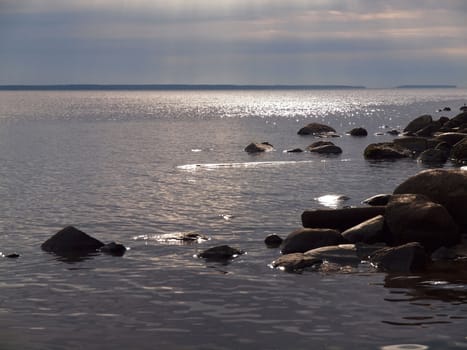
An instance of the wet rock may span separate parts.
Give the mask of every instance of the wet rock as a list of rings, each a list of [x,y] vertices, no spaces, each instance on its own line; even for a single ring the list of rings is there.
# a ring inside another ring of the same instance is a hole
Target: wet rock
[[[358,128],[354,128],[348,132],[352,136],[360,137],[367,136],[368,134],[367,130],[365,128],[361,127],[356,127]]]
[[[438,169],[429,169],[421,172],[411,177],[402,183],[394,190],[394,194],[414,193],[424,195],[434,202],[443,205],[451,215],[463,233],[467,233],[467,217],[466,213],[467,203],[467,172],[453,169],[448,170]]]
[[[443,164],[447,161],[449,157],[449,153],[445,152],[444,150],[438,149],[427,149],[421,153],[417,159],[417,161],[418,161],[425,164]]]
[[[112,242],[106,244],[100,248],[100,251],[107,254],[115,256],[123,256],[125,253],[127,249],[124,245],[118,243]]]
[[[414,133],[427,126],[433,122],[432,116],[430,115],[423,115],[411,121],[403,130],[405,132],[412,132]]]
[[[300,252],[301,253],[308,251],[308,250],[324,246],[337,245],[345,242],[345,241],[339,232],[335,230],[325,228],[311,229],[304,228],[293,231],[285,238],[281,245],[281,250],[282,254],[287,254]]]
[[[218,246],[210,248],[197,255],[198,257],[203,258],[209,260],[214,260],[223,261],[232,259],[240,255],[244,254],[244,252],[235,248],[233,248],[227,245],[220,245],[222,246]]]
[[[271,265],[274,268],[278,268],[284,270],[288,272],[299,272],[305,269],[321,263],[321,260],[310,257],[302,253],[292,253],[290,254],[282,255],[277,259],[272,262]]]
[[[305,256],[313,259],[319,261],[325,261],[342,265],[358,265],[362,259],[358,256],[357,247],[353,244],[341,244],[339,245],[322,247],[310,250],[304,253]]]
[[[396,247],[388,247],[378,250],[371,255],[370,260],[379,269],[386,272],[397,273],[407,273],[425,271],[430,260],[428,255],[422,245],[416,242],[412,242]]]
[[[385,206],[371,206],[369,207],[348,208],[334,209],[317,209],[304,211],[301,216],[302,224],[305,228],[326,228],[335,229],[342,232],[378,215],[384,215],[385,210]]]
[[[191,231],[187,232],[176,232],[164,234],[155,235],[150,238],[159,242],[174,243],[187,243],[200,242],[209,240],[210,238],[196,232]],[[142,237],[145,239],[148,239],[147,235]]]
[[[7,258],[14,259],[21,257],[20,256],[20,254],[16,253],[11,253],[4,256]]]
[[[367,146],[364,151],[364,158],[374,160],[395,159],[406,158],[412,155],[410,151],[406,149],[391,142],[385,142],[383,143],[374,143]]]
[[[248,153],[253,153],[268,152],[273,150],[274,149],[272,145],[270,143],[266,142],[261,142],[263,143],[251,143],[243,150]]]
[[[270,234],[272,235],[268,235],[265,239],[264,242],[268,248],[277,248],[282,244],[283,240],[281,237],[275,234]]]
[[[435,121],[421,129],[416,132],[415,133],[416,136],[421,137],[429,137],[441,129],[442,125],[443,124],[439,121]]]
[[[335,145],[325,145],[316,147],[310,148],[308,148],[308,151],[313,153],[324,154],[338,154],[342,153],[342,149],[339,147]]]
[[[353,243],[359,243],[361,242],[369,244],[380,242],[384,241],[384,224],[385,220],[382,215],[377,215],[379,216],[374,217],[344,231],[342,235],[348,242]]]
[[[393,140],[394,144],[415,153],[420,153],[427,149],[428,147],[428,142],[426,138],[420,137],[400,137],[402,138],[397,138]]]
[[[98,251],[105,244],[72,226],[68,226],[58,232],[42,244],[41,247],[44,251],[51,252],[59,255],[74,254],[85,254]]]
[[[388,201],[390,200],[391,196],[390,194],[379,194],[368,198],[362,201],[362,203],[367,204],[371,206],[383,206],[387,205]]]
[[[419,242],[427,251],[431,252],[443,246],[449,247],[459,243],[461,239],[458,227],[449,213],[442,205],[430,201],[426,196],[418,194],[402,194],[400,195],[393,195],[386,208],[385,219],[388,231],[386,236],[387,244],[395,246],[405,244],[411,242]]]
[[[400,131],[395,129],[385,132],[390,135],[397,136],[400,134]]]
[[[335,133],[336,131],[335,129],[329,126],[323,124],[317,123],[310,123],[304,127],[299,130],[298,133],[300,135],[320,135],[328,133]]]
[[[313,143],[306,147],[308,148],[305,148],[309,151],[311,149],[323,146],[334,146],[335,144],[333,142],[329,141],[324,141],[320,140]]]
[[[293,148],[295,149],[286,150],[287,153],[302,153],[303,151],[302,149],[298,148]]]
[[[467,135],[465,136],[463,140],[460,141],[453,146],[451,152],[451,159],[452,159],[459,163],[467,163]]]
[[[449,121],[444,124],[442,128],[443,130],[447,130],[457,128],[467,123],[467,111],[463,111],[463,112],[450,119]]]
[[[448,133],[443,133],[436,136],[436,140],[438,140],[438,142],[445,142],[450,145],[452,146],[459,142],[465,138],[467,137],[467,134],[463,133],[453,132],[446,132]]]

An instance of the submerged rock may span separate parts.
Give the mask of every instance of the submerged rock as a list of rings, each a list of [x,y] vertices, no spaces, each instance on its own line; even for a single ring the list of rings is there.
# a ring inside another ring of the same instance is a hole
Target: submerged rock
[[[304,253],[305,256],[313,259],[319,261],[325,261],[341,265],[358,265],[362,259],[358,256],[357,247],[353,244],[339,244],[341,245],[327,246],[318,248],[310,250]]]
[[[397,273],[406,273],[422,271],[426,269],[430,259],[424,248],[418,242],[413,242],[395,247],[386,247],[376,251],[371,255],[370,260],[377,268],[386,272]]]
[[[342,149],[339,147],[335,145],[325,145],[316,147],[310,148],[308,148],[308,151],[313,153],[326,154],[338,154],[342,153]]]
[[[281,245],[281,250],[282,254],[287,254],[300,252],[303,253],[311,249],[318,248],[324,246],[337,245],[346,242],[340,233],[335,230],[324,228],[317,228],[313,229],[302,228],[294,231],[285,238]]]
[[[351,136],[361,137],[369,135],[366,129],[362,127],[356,127],[358,128],[354,128],[348,132]]]
[[[299,130],[298,133],[300,135],[320,135],[328,133],[335,133],[336,131],[335,129],[329,126],[323,124],[317,123],[310,123],[304,127]]]
[[[280,269],[284,270],[288,272],[299,272],[304,269],[312,267],[317,264],[320,264],[322,261],[306,255],[302,253],[292,253],[290,254],[282,255],[271,263],[271,267]]]
[[[299,148],[296,148],[288,150],[284,151],[287,153],[300,153],[305,152],[301,149]]]
[[[247,146],[244,148],[245,152],[249,153],[253,153],[268,152],[273,150],[274,148],[270,143],[266,142],[261,142],[263,143],[251,143]]]
[[[277,248],[282,244],[283,240],[282,238],[275,234],[270,234],[272,235],[269,235],[265,238],[264,243],[270,248]]]
[[[220,245],[222,246],[218,246],[210,248],[197,255],[199,258],[203,258],[209,260],[214,260],[223,261],[232,259],[236,257],[245,253],[246,252],[231,247],[227,245]]]
[[[125,253],[127,249],[124,245],[114,242],[110,242],[101,247],[100,250],[101,252],[115,256],[123,256]]]

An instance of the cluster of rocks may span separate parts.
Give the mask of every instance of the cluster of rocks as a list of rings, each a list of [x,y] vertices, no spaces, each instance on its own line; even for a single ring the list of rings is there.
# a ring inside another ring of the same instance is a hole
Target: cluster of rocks
[[[342,266],[357,265],[365,260],[380,270],[391,272],[414,272],[429,269],[436,265],[435,259],[448,257],[454,262],[458,259],[467,259],[464,253],[456,255],[459,247],[465,247],[462,236],[467,233],[467,171],[457,169],[445,170],[432,169],[423,171],[400,184],[391,195],[378,196],[366,202],[379,205],[353,208],[306,210],[301,217],[303,227],[292,232],[283,240],[275,235],[266,237],[265,243],[271,247],[280,247],[282,255],[271,263],[272,267],[292,271],[301,271],[308,268],[313,269],[325,262],[330,262]]]
[[[423,163],[429,163],[442,164],[450,159],[456,163],[462,164],[467,162],[467,111],[465,111],[452,118],[442,117],[434,121],[431,115],[423,115],[413,120],[405,127],[401,136],[395,139],[391,142],[375,143],[368,145],[364,151],[364,155],[366,159],[383,159],[414,158]]]

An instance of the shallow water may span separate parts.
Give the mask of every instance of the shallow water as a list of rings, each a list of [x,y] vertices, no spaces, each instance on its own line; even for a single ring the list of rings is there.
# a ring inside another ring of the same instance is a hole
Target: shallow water
[[[0,259],[0,348],[34,349],[104,349],[131,347],[141,349],[321,348],[326,349],[369,348],[467,348],[467,275],[393,276],[374,272],[365,264],[349,271],[289,274],[267,267],[280,253],[263,245],[264,236],[273,233],[283,236],[301,225],[300,216],[304,209],[358,204],[371,195],[391,192],[397,183],[425,168],[410,159],[394,162],[367,162],[362,155],[365,145],[393,138],[374,134],[405,126],[413,118],[422,114],[454,116],[467,99],[466,89],[423,90],[247,91],[162,91],[0,92],[0,251],[21,253],[19,259]],[[70,224],[104,241],[118,240],[130,248],[123,258],[98,255],[70,263],[41,251],[40,244],[60,229]],[[329,157],[306,153],[283,153],[285,149],[304,148],[316,139],[297,135],[298,128],[314,120],[333,126],[343,137],[331,140],[344,149],[342,155]],[[227,264],[206,262],[193,256],[200,251],[219,244],[228,244],[248,252]],[[171,244],[154,239],[159,234],[194,231],[210,237],[209,241],[190,244]],[[251,141],[269,141],[277,150],[252,157],[242,150]],[[356,126],[366,126],[370,136],[355,139],[343,133]],[[320,202],[324,195],[345,195],[346,201]],[[448,105],[453,112],[435,112]]]

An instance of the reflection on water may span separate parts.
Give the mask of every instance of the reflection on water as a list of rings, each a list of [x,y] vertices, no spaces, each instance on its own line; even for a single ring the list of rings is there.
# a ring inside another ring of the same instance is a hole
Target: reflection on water
[[[79,349],[85,344],[88,349],[136,348],[141,349],[231,349],[274,348],[373,349],[388,346],[426,346],[430,348],[465,348],[466,281],[465,266],[442,266],[426,275],[398,276],[370,272],[364,265],[338,272],[331,264],[318,271],[290,275],[267,267],[281,253],[264,245],[263,240],[270,233],[284,237],[299,226],[302,210],[325,206],[359,205],[362,200],[378,193],[389,193],[404,179],[424,168],[412,160],[393,162],[366,162],[361,154],[367,143],[390,140],[392,136],[373,136],[383,124],[405,125],[411,116],[429,113],[445,105],[455,106],[464,90],[449,92],[389,92],[381,91],[344,92],[166,92],[42,92],[0,93],[0,242],[3,252],[20,252],[19,259],[0,259],[0,347],[18,349]],[[254,140],[267,140],[279,149],[306,148],[315,138],[297,136],[297,130],[308,122],[320,120],[336,128],[342,135],[354,125],[367,127],[370,135],[363,140],[344,136],[335,141],[344,150],[341,156],[328,158],[306,152],[298,154],[270,152],[257,158],[244,153],[243,148]],[[71,223],[107,242],[116,240],[131,248],[122,258],[99,254],[72,259],[73,265],[40,250],[40,245],[54,232]],[[225,244],[248,252],[224,264],[193,257],[210,247]],[[174,233],[198,233],[211,239],[172,245]],[[321,203],[327,194],[340,194]]]

